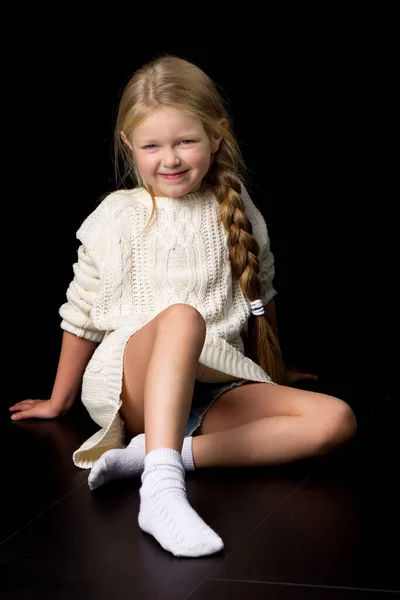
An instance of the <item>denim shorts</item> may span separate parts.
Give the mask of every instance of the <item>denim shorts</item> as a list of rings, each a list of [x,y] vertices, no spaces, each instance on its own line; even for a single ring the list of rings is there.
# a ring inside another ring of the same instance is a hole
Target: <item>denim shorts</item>
[[[224,393],[234,388],[247,383],[252,383],[250,380],[242,379],[237,381],[221,383],[205,383],[195,380],[193,396],[191,408],[185,433],[185,437],[193,435],[202,423],[204,416],[218,398]]]

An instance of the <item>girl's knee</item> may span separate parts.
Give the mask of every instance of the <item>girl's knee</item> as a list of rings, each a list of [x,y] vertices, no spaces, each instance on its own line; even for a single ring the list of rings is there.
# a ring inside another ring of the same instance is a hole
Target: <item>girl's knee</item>
[[[205,337],[206,333],[206,324],[204,319],[200,312],[195,308],[189,305],[178,303],[179,304],[174,304],[164,310],[164,315],[163,324],[170,328],[172,328],[179,331],[182,326],[199,333]]]
[[[350,406],[345,402],[337,398],[332,398],[333,402],[329,403],[323,415],[319,439],[319,449],[322,454],[330,451],[350,440],[356,435],[357,429],[357,421],[354,413]]]

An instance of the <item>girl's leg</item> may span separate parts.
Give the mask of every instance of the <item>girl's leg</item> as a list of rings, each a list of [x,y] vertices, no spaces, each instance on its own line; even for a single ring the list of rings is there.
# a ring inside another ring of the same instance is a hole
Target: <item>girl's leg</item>
[[[92,468],[88,480],[89,486],[93,490],[112,480],[142,474],[147,444],[147,452],[158,447],[167,447],[179,451],[182,447],[182,438],[194,388],[195,370],[204,340],[205,323],[200,314],[189,305],[175,304],[166,309],[130,337],[125,348],[123,360],[123,374],[121,395],[122,405],[120,412],[127,430],[134,438],[129,446],[129,452],[119,449],[110,450],[104,453]],[[146,437],[143,433],[145,429],[145,411],[147,415]]]
[[[130,338],[125,350],[122,395],[123,406],[121,413],[127,427],[133,433],[146,432],[146,452],[140,497],[139,526],[157,540],[163,548],[178,556],[200,556],[215,553],[223,548],[223,543],[219,536],[209,528],[188,503],[186,494],[185,473],[180,453],[191,404],[198,361],[204,343],[206,328],[204,320],[197,310],[187,305],[177,304],[170,307]],[[106,452],[94,466],[93,478],[103,466],[108,467]]]
[[[131,434],[138,434],[144,432],[146,422],[146,451],[149,452],[157,447],[167,447],[180,451],[190,409],[198,360],[204,343],[206,327],[201,314],[189,305],[175,304],[164,311],[139,331],[132,335],[127,344],[124,355],[124,365],[121,397],[123,404],[120,411],[126,427]]]
[[[193,438],[193,455],[196,468],[213,467],[256,466],[276,465],[329,452],[345,442],[355,435],[357,427],[356,419],[350,407],[340,399],[327,395],[284,386],[262,383],[253,383],[234,388],[223,394],[213,405],[206,414],[200,428]]]

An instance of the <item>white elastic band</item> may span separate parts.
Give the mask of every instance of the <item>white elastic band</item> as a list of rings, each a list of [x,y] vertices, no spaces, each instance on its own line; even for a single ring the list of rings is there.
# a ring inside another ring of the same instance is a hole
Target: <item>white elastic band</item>
[[[250,305],[252,310],[252,314],[256,315],[257,316],[264,314],[265,314],[265,312],[261,299],[258,299],[250,303]]]

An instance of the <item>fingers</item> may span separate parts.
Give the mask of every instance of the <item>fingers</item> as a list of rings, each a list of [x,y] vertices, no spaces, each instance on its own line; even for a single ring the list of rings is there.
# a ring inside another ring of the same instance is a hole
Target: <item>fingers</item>
[[[305,381],[310,381],[308,380],[316,381],[318,380],[318,376],[312,374],[298,373],[292,378],[292,382]]]
[[[17,403],[9,408],[10,411],[19,410],[28,408],[32,407],[32,405],[36,402],[33,400],[26,400]]]
[[[316,381],[318,380],[318,376],[313,374],[303,373],[299,372],[289,371],[287,374],[287,385],[292,385],[300,381],[305,381],[309,380]]]
[[[10,407],[9,408],[10,410],[16,407],[20,407],[25,405],[34,403],[36,401],[34,400],[29,399],[27,400],[26,400],[16,403]]]
[[[34,400],[26,400],[17,403],[9,408],[9,411],[18,411],[11,415],[11,420],[17,420],[31,417],[32,415],[30,414],[35,402]]]
[[[12,414],[11,417],[12,420],[19,420],[29,418],[33,416],[35,416],[30,414],[31,413],[31,409],[25,409],[27,410],[22,410],[19,412]]]
[[[299,380],[300,379],[307,380],[313,379],[311,380],[318,380],[318,376],[313,374],[298,373]]]
[[[303,380],[307,380],[311,379],[314,380],[318,380],[318,376],[314,374],[301,372],[297,366],[295,366],[287,368],[287,374],[289,379],[293,379],[294,381]]]

